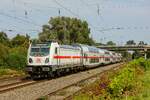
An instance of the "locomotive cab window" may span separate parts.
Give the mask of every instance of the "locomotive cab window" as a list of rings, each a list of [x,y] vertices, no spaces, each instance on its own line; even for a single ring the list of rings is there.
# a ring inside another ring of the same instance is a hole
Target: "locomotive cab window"
[[[37,46],[39,47],[32,47],[30,51],[30,55],[33,56],[45,56],[49,55],[50,52],[48,47],[43,47]]]

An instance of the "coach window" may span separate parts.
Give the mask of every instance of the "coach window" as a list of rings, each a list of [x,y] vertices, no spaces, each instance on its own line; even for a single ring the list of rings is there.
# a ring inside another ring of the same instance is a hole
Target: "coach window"
[[[55,49],[55,54],[57,54],[57,46]]]

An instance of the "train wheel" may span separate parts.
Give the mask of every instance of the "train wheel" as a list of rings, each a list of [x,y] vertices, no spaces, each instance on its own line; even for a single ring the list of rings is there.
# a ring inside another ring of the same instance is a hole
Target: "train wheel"
[[[51,78],[54,78],[55,76],[53,72],[51,72],[50,75]]]
[[[57,70],[56,73],[57,77],[60,77],[61,75],[61,74],[60,70]]]
[[[31,74],[31,78],[34,80],[38,79],[38,76],[33,74],[32,76]]]
[[[55,76],[53,72],[51,72],[47,74],[47,78],[50,79],[55,77],[53,76]]]

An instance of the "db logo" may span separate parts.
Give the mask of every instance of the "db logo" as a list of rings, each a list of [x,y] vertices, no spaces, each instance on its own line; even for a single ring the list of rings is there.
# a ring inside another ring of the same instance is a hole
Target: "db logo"
[[[41,63],[41,59],[39,58],[37,58],[36,61],[36,63]]]

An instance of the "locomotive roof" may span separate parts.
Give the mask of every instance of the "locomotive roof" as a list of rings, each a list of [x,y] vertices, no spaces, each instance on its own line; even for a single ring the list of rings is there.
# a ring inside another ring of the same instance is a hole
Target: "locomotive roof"
[[[32,43],[31,46],[50,46],[52,44],[50,43]]]

